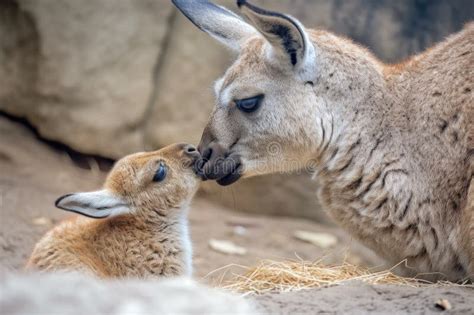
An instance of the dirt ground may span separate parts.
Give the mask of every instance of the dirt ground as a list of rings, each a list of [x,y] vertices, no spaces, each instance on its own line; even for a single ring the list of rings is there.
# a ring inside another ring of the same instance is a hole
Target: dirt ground
[[[392,285],[370,285],[360,282],[349,282],[343,285],[279,294],[266,294],[256,298],[260,312],[270,314],[438,314],[442,313],[451,314],[473,314],[474,306],[474,291],[459,287],[434,287],[422,288],[404,287]],[[449,302],[451,309],[443,311],[435,305],[442,298]]]
[[[106,163],[82,156],[80,160],[37,139],[33,132],[21,124],[0,116],[0,271],[21,270],[35,243],[50,227],[70,215],[52,206],[56,198],[69,192],[99,189],[106,173],[100,170]],[[271,217],[243,214],[222,207],[198,196],[193,203],[190,215],[191,234],[194,250],[194,276],[201,281],[214,284],[225,274],[244,271],[240,266],[253,266],[261,259],[295,259],[316,260],[322,258],[328,263],[337,263],[345,259],[350,262],[367,266],[383,266],[381,260],[369,250],[358,244],[338,227],[323,225],[308,220],[283,217]],[[386,313],[425,313],[438,312],[434,307],[434,300],[437,296],[451,298],[456,307],[452,311],[470,313],[474,307],[474,291],[461,288],[441,288],[419,289],[391,286],[373,286],[360,283],[351,283],[346,285],[281,294],[268,294],[255,298],[262,312],[281,313],[341,313],[348,312],[365,313],[369,312]],[[295,239],[293,233],[298,230],[329,233],[337,237],[337,245],[327,249]],[[228,255],[211,249],[208,242],[212,239],[231,241],[247,250],[245,255]],[[79,165],[91,165],[91,170],[82,169]],[[230,189],[223,193],[231,193]],[[235,266],[222,268],[229,265]]]

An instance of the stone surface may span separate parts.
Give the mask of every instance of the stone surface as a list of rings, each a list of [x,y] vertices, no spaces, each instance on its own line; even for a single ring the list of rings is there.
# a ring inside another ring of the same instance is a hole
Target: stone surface
[[[225,70],[231,63],[232,55],[222,46],[205,33],[200,31],[181,14],[176,13],[174,17],[167,47],[162,56],[162,60],[155,72],[156,86],[152,109],[145,126],[145,135],[147,147],[161,147],[173,142],[181,142],[198,143],[209,115],[214,105],[214,95],[212,91],[212,84]]]
[[[344,35],[369,48],[382,60],[388,62],[398,62],[411,55],[421,51],[442,40],[448,35],[462,28],[465,22],[474,19],[474,13],[471,0],[396,1],[386,0],[353,0],[349,1],[339,0],[298,0],[286,1],[256,0],[252,2],[275,10],[285,12],[300,19],[306,27],[325,29],[340,35]]]
[[[169,1],[138,0],[98,1],[22,0],[14,1],[8,0],[0,6],[8,8],[8,19],[1,22],[2,37],[7,39],[7,47],[2,44],[0,83],[0,109],[13,115],[27,118],[39,131],[43,137],[62,142],[79,151],[111,157],[118,157],[126,153],[138,150],[144,146],[140,130],[153,88],[152,72],[161,52],[161,43],[167,31],[168,19],[172,9]]]
[[[201,187],[204,196],[209,199],[223,204],[232,209],[245,212],[256,213],[271,215],[293,216],[309,218],[327,224],[332,224],[332,221],[322,209],[318,202],[316,193],[317,187],[316,182],[310,178],[310,174],[275,174],[241,180],[230,186],[222,187],[214,182],[205,182]]]
[[[213,289],[186,278],[179,278],[167,279],[159,281],[130,279],[118,281],[106,281],[77,274],[6,274],[0,278],[0,308],[3,314],[15,315],[28,314],[68,314],[73,315],[98,314],[122,315],[127,314],[170,315],[174,314],[187,315],[201,314],[220,315],[232,310],[232,314],[239,315],[247,315],[254,314],[254,310],[250,303],[238,295]],[[36,287],[41,282],[41,291]]]

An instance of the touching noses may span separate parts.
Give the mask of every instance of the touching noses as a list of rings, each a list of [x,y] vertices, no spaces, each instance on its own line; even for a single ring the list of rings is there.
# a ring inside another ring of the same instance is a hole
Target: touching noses
[[[212,180],[216,180],[219,185],[230,185],[239,179],[242,175],[242,165],[240,156],[236,152],[232,152],[232,148],[228,148],[220,143],[205,130],[201,139],[198,149],[201,154],[201,159],[199,163],[197,163],[197,173],[205,180],[209,179]]]

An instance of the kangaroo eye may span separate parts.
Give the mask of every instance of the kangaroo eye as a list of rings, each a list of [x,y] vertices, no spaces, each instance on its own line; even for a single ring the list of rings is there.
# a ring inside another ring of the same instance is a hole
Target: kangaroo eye
[[[242,111],[248,113],[256,111],[260,106],[262,99],[263,101],[264,95],[262,94],[256,96],[244,99],[236,100],[235,101],[237,108]]]
[[[167,173],[167,169],[166,166],[162,163],[161,162],[153,178],[154,183],[155,182],[159,182],[163,181],[166,177]]]

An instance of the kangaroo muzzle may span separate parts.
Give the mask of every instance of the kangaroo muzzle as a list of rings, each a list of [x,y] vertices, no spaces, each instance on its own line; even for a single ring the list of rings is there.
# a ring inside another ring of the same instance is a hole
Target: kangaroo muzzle
[[[218,184],[224,186],[232,184],[241,178],[243,167],[240,155],[225,147],[218,142],[214,141],[209,143],[204,139],[202,139],[198,147],[201,154],[201,160],[197,164],[196,171],[203,180],[216,180]]]

